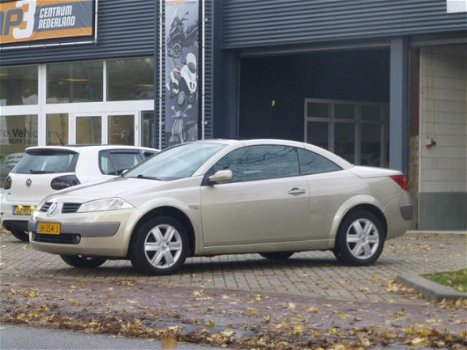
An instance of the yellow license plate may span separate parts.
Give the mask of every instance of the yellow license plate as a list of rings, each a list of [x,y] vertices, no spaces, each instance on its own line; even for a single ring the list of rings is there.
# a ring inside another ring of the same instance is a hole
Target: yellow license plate
[[[59,235],[61,230],[61,225],[58,223],[38,223],[37,226],[37,233],[42,234],[48,234],[55,235]]]
[[[31,215],[34,211],[35,210],[35,206],[28,206],[18,205],[13,207],[13,215]]]

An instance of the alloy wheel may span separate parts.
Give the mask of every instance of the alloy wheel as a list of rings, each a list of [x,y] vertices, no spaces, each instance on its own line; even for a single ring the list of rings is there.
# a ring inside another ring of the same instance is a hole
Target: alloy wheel
[[[378,249],[380,237],[377,226],[370,220],[365,218],[361,218],[354,221],[349,227],[346,233],[346,243],[349,251],[356,259],[368,259],[372,257]]]
[[[144,252],[148,262],[153,266],[159,269],[168,269],[177,263],[180,258],[182,251],[182,239],[180,234],[175,227],[167,224],[159,224],[149,231],[144,242]]]

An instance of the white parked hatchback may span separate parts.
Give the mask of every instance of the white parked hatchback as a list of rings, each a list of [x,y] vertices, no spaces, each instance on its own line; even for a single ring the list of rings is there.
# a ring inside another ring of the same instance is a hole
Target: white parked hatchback
[[[116,145],[75,145],[71,146],[60,146],[30,147],[25,150],[25,154],[13,169],[5,180],[3,196],[1,206],[1,225],[19,239],[28,242],[27,225],[29,217],[41,199],[48,195],[65,188],[81,184],[98,183],[119,175],[125,170],[132,167],[148,157],[158,152],[156,149],[132,146]]]

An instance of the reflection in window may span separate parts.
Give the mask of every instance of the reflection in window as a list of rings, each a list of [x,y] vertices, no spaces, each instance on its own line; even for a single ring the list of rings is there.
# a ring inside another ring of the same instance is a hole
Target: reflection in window
[[[47,137],[46,142],[47,145],[64,145],[68,143],[68,114],[47,114],[46,125],[46,133]]]
[[[300,168],[300,175],[306,175],[333,171],[342,170],[339,166],[327,159],[316,153],[303,149],[298,149],[298,153]]]
[[[220,160],[209,172],[210,175],[217,171],[228,169],[232,171],[233,175],[233,181],[238,182],[277,178],[283,177],[298,176],[299,174],[298,158],[296,150],[292,147],[277,145],[263,145],[259,146],[252,146],[241,148],[230,153]]]
[[[0,186],[3,187],[4,181],[10,171],[23,156],[24,149],[30,146],[36,146],[38,141],[38,126],[37,115],[19,115],[17,116],[0,116]]]
[[[101,133],[101,116],[93,116],[91,117],[76,117],[76,144],[102,144]]]
[[[134,115],[116,115],[114,116],[108,116],[108,144],[134,145]]]
[[[78,62],[51,64],[47,64],[47,103],[89,102],[103,101],[103,61],[86,61],[84,62]]]
[[[107,101],[126,100],[133,100],[154,99],[154,90],[154,62],[152,58],[135,58],[131,59],[120,59],[107,61]]]
[[[0,68],[0,106],[19,105],[32,105],[38,103],[38,66],[16,66],[14,67],[6,67]]]

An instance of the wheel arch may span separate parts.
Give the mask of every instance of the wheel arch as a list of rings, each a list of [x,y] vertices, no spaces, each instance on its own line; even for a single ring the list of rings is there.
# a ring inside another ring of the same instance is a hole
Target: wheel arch
[[[375,198],[367,195],[361,195],[349,199],[343,203],[337,212],[334,218],[331,229],[330,236],[330,247],[334,246],[334,244],[338,231],[346,217],[351,214],[355,212],[360,210],[364,210],[370,212],[376,216],[381,222],[383,226],[385,238],[386,238],[388,230],[388,225],[384,211],[380,208],[384,207]]]
[[[195,238],[194,229],[191,221],[187,215],[182,211],[174,207],[168,206],[164,206],[156,208],[149,211],[140,218],[137,223],[134,227],[131,236],[130,240],[129,247],[131,247],[135,239],[137,230],[149,219],[158,216],[168,216],[173,218],[179,220],[186,230],[188,235],[189,245],[189,249],[188,256],[192,256],[194,254],[196,241]]]
[[[383,227],[383,231],[384,237],[385,239],[387,235],[388,226],[386,218],[383,212],[376,206],[372,204],[367,203],[363,203],[352,207],[347,211],[340,221],[339,225],[337,229],[338,230],[342,224],[343,221],[350,215],[358,211],[366,211],[371,213],[377,217],[380,221]],[[336,233],[337,235],[337,230]]]

